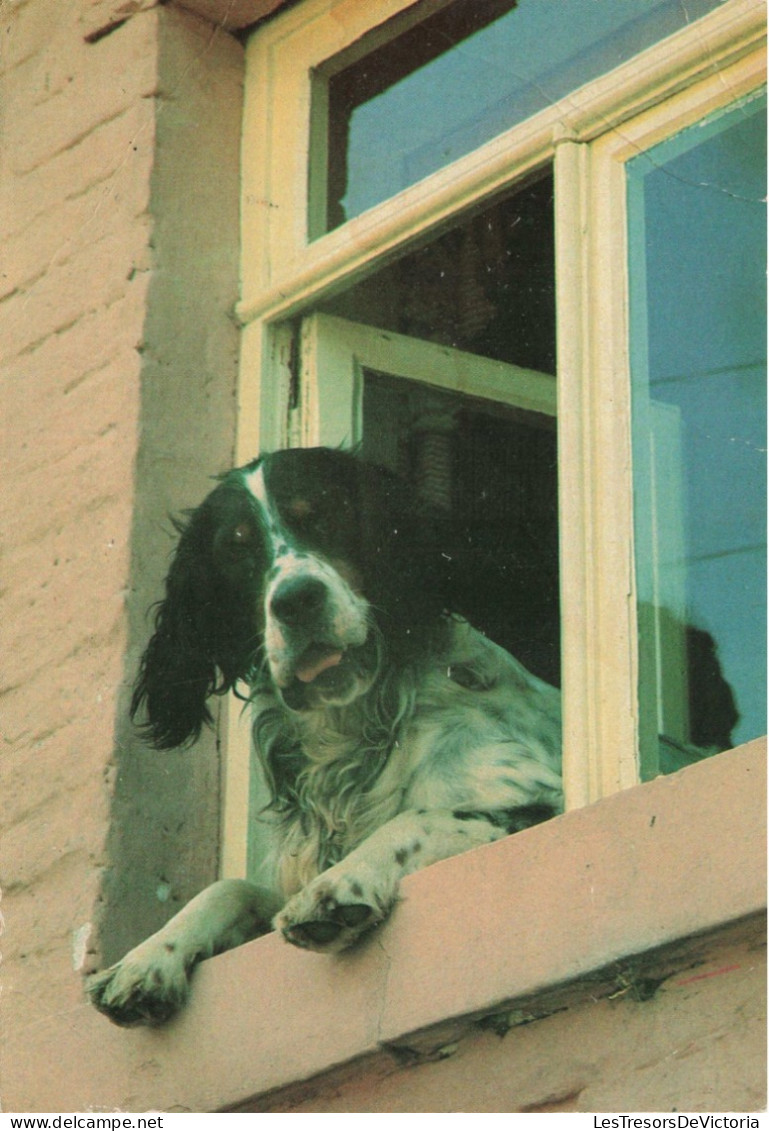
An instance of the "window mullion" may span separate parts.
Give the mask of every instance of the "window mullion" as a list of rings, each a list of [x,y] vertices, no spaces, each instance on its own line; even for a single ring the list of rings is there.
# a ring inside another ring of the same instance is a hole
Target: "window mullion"
[[[558,307],[559,451],[564,726],[564,778],[568,808],[578,807],[637,783],[637,634],[634,592],[629,380],[627,346],[627,284],[623,166],[601,151],[598,143],[583,145],[564,137],[557,144],[555,164],[557,301]]]

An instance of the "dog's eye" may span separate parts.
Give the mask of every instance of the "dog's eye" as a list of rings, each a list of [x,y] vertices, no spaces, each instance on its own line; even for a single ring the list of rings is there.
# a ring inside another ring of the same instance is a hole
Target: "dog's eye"
[[[232,534],[232,543],[237,546],[250,544],[253,540],[253,528],[247,523],[240,523],[234,530]]]

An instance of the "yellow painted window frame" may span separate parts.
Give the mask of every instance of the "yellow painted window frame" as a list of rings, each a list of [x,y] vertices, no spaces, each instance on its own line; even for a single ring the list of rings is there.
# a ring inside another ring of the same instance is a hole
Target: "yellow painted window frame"
[[[556,186],[556,245],[563,680],[565,725],[564,778],[568,808],[578,807],[638,783],[637,635],[634,581],[627,308],[625,161],[757,88],[766,80],[764,0],[727,0],[721,7],[448,166],[316,240],[308,240],[308,167],[318,152],[310,121],[313,74],[328,58],[368,50],[421,16],[425,7],[410,0],[378,0],[376,7],[342,0],[306,0],[259,29],[247,45],[242,170],[242,297],[237,310],[243,327],[236,459],[240,463],[313,432],[307,421],[290,426],[291,320],[312,310],[313,302],[353,284],[399,249],[474,204],[552,162]],[[231,703],[225,715],[225,759],[223,875],[244,874],[249,795],[248,727],[242,722],[241,704]]]

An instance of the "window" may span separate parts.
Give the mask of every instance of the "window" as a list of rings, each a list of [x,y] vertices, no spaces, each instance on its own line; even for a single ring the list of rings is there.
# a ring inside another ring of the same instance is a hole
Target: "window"
[[[563,687],[565,720],[564,778],[571,808],[675,767],[659,755],[657,731],[669,732],[666,751],[683,748],[700,734],[688,691],[698,672],[686,623],[716,638],[724,683],[740,682],[723,631],[674,586],[701,587],[700,546],[685,540],[700,529],[696,508],[711,490],[699,476],[712,457],[692,451],[685,430],[699,426],[711,400],[659,379],[680,375],[659,357],[646,369],[638,360],[661,348],[655,327],[666,310],[654,274],[663,236],[644,245],[642,220],[669,211],[662,189],[679,175],[675,161],[706,159],[705,149],[675,139],[711,136],[698,124],[734,113],[746,122],[763,79],[763,4],[734,0],[714,5],[586,3],[591,19],[550,30],[560,67],[521,46],[553,8],[523,0],[484,7],[484,27],[473,26],[473,5],[385,0],[376,9],[307,0],[260,29],[249,42],[244,154],[243,354],[238,445],[240,459],[282,444],[362,442],[365,452],[410,474],[421,490],[453,509],[477,555],[506,563],[486,609],[481,602],[474,619],[537,671]],[[480,89],[467,104],[440,100],[441,129],[428,105],[438,67],[454,92],[502,40],[503,28],[516,29],[498,104]],[[229,735],[225,872],[243,869],[247,765],[246,744]],[[755,578],[760,532],[739,522],[741,542],[721,541],[706,554],[728,551]],[[733,404],[745,442],[762,443],[743,423],[757,410],[753,392]],[[760,258],[751,233],[734,230],[735,256]],[[721,363],[733,375],[763,359],[736,351]],[[731,144],[724,124],[721,139],[731,154],[754,144],[753,134]],[[698,235],[692,244],[692,265],[708,244]],[[686,579],[668,566],[683,551]],[[419,115],[392,109],[403,96]],[[671,632],[668,608],[685,624]],[[683,297],[676,316],[684,326],[687,313]],[[491,615],[504,593],[505,615]],[[740,712],[749,700],[737,689]],[[671,288],[683,294],[687,276]]]
[[[636,569],[639,609],[641,755],[644,778],[677,767],[691,743],[712,752],[765,734],[766,514],[766,285],[760,249],[766,246],[766,102],[752,98],[684,131],[629,162],[630,339],[633,398]]]
[[[718,5],[718,0],[690,0],[685,7],[676,0],[570,0],[568,21],[563,18],[563,6],[528,0],[454,0],[360,58],[360,44],[353,48],[354,60],[344,67],[344,52],[315,71],[312,127],[322,142],[311,170],[310,216],[320,218],[320,235],[442,167],[559,99]]]

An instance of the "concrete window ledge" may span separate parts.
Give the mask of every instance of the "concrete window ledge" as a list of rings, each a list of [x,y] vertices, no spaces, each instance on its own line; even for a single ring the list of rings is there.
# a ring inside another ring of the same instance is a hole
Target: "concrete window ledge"
[[[433,866],[405,880],[401,902],[389,922],[355,952],[333,958],[297,951],[273,934],[204,963],[195,974],[191,1005],[177,1020],[158,1030],[118,1030],[86,1006],[73,1029],[80,1035],[65,1057],[78,1057],[79,1068],[68,1078],[74,1106],[64,1109],[168,1110],[510,1111],[510,1099],[465,1100],[480,1106],[300,1107],[323,1093],[324,1082],[369,1074],[417,1079],[411,1067],[454,1057],[458,1064],[468,1034],[482,1035],[487,1063],[522,1030],[533,1035],[551,1022],[571,1028],[570,1043],[582,1044],[576,1010],[584,1002],[607,1009],[627,1000],[643,1012],[660,983],[706,988],[729,979],[709,978],[709,971],[734,970],[728,1001],[741,1001],[740,978],[758,967],[755,944],[766,899],[764,864],[765,741],[757,741],[499,842]],[[570,1110],[564,1099],[516,1110]],[[548,1095],[547,1063],[539,1062],[539,1099]],[[280,1107],[281,1090],[295,1106]],[[448,1096],[433,1103],[462,1103]],[[61,1045],[50,1055],[61,1063]],[[396,1102],[427,1103],[424,1097]],[[594,1106],[580,1110],[624,1110]],[[744,1001],[755,998],[755,983]]]

